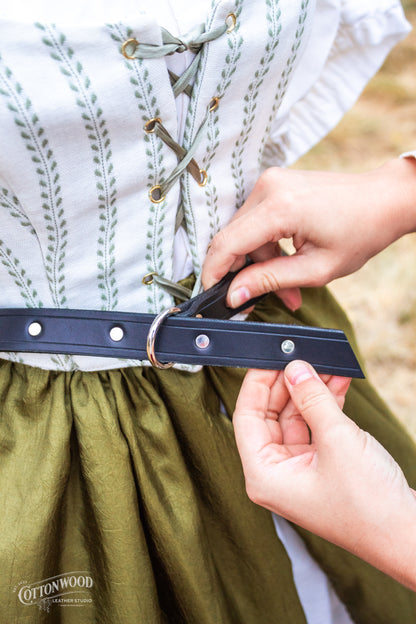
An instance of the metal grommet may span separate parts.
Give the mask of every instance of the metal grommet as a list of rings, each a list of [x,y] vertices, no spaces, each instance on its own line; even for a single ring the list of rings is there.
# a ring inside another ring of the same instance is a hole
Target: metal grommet
[[[161,123],[161,120],[158,116],[157,118],[153,118],[147,121],[145,125],[144,124],[144,129],[146,133],[153,133],[155,130],[156,124],[157,122]]]
[[[130,47],[134,47],[134,52],[139,45],[139,43],[135,38],[131,38],[125,41],[124,41],[121,47],[121,51],[124,57],[130,60],[134,60],[136,57],[128,53],[127,48]]]
[[[285,339],[281,344],[281,349],[284,354],[289,355],[293,353],[295,349],[295,342],[289,339]]]
[[[209,337],[205,334],[199,334],[195,339],[195,344],[198,349],[203,350],[207,349],[209,347],[210,343],[211,342]]]
[[[154,185],[149,191],[149,197],[153,204],[154,203],[160,203],[165,200],[165,195],[162,195],[161,189],[161,185]]]
[[[155,272],[151,272],[147,274],[142,278],[142,284],[146,285],[147,286],[152,285],[154,282],[153,277],[157,275],[157,273]]]
[[[205,186],[207,182],[207,174],[206,170],[200,170],[201,179],[200,180],[198,183],[201,187]]]
[[[211,100],[209,104],[209,112],[212,112],[218,107],[219,103],[219,97],[215,96],[211,99]]]
[[[164,320],[168,317],[181,311],[179,307],[171,307],[155,317],[150,327],[147,338],[146,347],[148,358],[151,363],[153,367],[160,369],[167,369],[173,366],[174,362],[166,363],[159,362],[155,354],[155,343],[158,331]]]
[[[234,29],[236,25],[236,17],[234,13],[229,13],[226,18],[225,21],[225,22],[228,27],[226,31],[227,33],[231,33]]]
[[[35,337],[40,335],[42,331],[43,328],[40,322],[35,321],[30,323],[27,330],[30,336]]]
[[[110,331],[109,334],[112,341],[117,342],[121,341],[123,339],[124,335],[124,330],[119,326],[113,326]]]

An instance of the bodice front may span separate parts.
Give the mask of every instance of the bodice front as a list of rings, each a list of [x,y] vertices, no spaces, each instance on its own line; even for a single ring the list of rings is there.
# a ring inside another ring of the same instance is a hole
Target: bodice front
[[[143,12],[133,1],[59,4],[48,1],[27,4],[25,12],[1,1],[0,22],[0,277],[3,307],[45,307],[114,310],[158,313],[173,303],[171,297],[146,275],[155,273],[174,282],[192,272],[199,275],[209,242],[244,202],[265,165],[288,165],[321,138],[339,119],[393,46],[409,29],[398,2],[391,0],[377,3],[333,0],[228,0],[194,2],[187,15],[178,3],[159,0]],[[141,363],[80,356],[68,358],[37,354],[1,354],[43,368],[95,370]],[[193,68],[179,94],[176,85],[192,63]]]

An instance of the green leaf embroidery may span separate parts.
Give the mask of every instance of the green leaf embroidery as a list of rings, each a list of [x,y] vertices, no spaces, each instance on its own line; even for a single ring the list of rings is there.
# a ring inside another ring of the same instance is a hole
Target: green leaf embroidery
[[[218,211],[218,196],[216,186],[212,184],[212,180],[209,171],[210,165],[216,155],[216,151],[220,144],[219,113],[216,111],[211,115],[207,133],[208,143],[206,150],[206,156],[203,162],[203,167],[207,172],[208,176],[205,188],[205,193],[207,200],[210,230],[210,241],[220,229],[220,223]],[[238,62],[241,56],[241,49],[244,39],[239,33],[239,19],[243,6],[244,0],[237,0],[234,11],[236,19],[236,25],[234,30],[228,36],[228,44],[230,51],[225,58],[225,66],[221,73],[221,79],[216,88],[216,93],[219,98],[221,107],[221,101],[232,82],[232,78],[237,68]]]
[[[0,82],[3,96],[7,99],[7,107],[13,116],[15,124],[20,130],[20,135],[25,144],[27,150],[32,153],[31,157],[41,190],[40,195],[45,201],[42,205],[44,209],[44,220],[53,232],[53,243],[49,248],[50,253],[44,258],[45,267],[53,302],[56,307],[62,307],[66,305],[64,264],[65,248],[68,234],[64,221],[60,220],[61,189],[59,183],[59,174],[57,170],[57,164],[52,150],[48,147],[49,143],[37,114],[32,111],[32,105],[30,100],[24,93],[23,87],[14,79],[11,69],[3,66],[0,57]],[[21,224],[28,228],[23,219]],[[20,209],[20,218],[23,213]]]
[[[291,48],[291,54],[286,63],[286,65],[282,72],[280,79],[278,83],[278,88],[276,93],[266,129],[259,149],[258,162],[261,162],[264,146],[271,129],[272,122],[281,104],[288,87],[289,82],[295,63],[305,30],[304,26],[308,15],[309,0],[302,0],[301,5],[301,9],[298,20],[298,26],[295,32],[295,38]]]
[[[248,90],[244,98],[244,105],[243,110],[244,114],[243,123],[243,127],[237,140],[232,155],[232,161],[231,166],[236,188],[236,208],[238,209],[245,202],[245,183],[243,171],[243,152],[252,131],[257,105],[257,101],[261,87],[273,61],[276,49],[279,43],[282,26],[280,22],[281,14],[279,4],[279,0],[266,0],[266,5],[268,9],[266,12],[266,18],[269,24],[268,29],[269,40],[266,45],[264,54],[260,60],[258,69],[254,72],[253,79],[249,85]]]
[[[148,120],[162,116],[154,95],[149,73],[142,59],[137,59],[133,61],[126,59],[125,66],[130,75],[130,80],[144,126]],[[149,201],[149,216],[147,220],[148,229],[146,235],[151,242],[148,248],[151,252],[146,254],[147,266],[147,272],[154,272],[162,276],[166,273],[163,251],[164,233],[163,224],[167,205],[165,200],[159,204],[154,204]],[[147,134],[143,133],[146,146],[145,150],[147,173],[147,186],[149,190],[153,185],[162,183],[165,175],[163,152],[163,143],[153,134]],[[152,294],[147,299],[149,306],[147,312],[152,313],[158,313],[165,294],[154,284],[146,286]],[[114,42],[120,47],[123,42],[132,36],[131,30],[120,24],[115,25],[108,25],[110,35]]]
[[[93,161],[97,166],[95,170],[99,215],[101,225],[100,230],[104,234],[97,240],[97,257],[103,259],[104,270],[97,273],[98,286],[101,291],[102,309],[112,310],[116,308],[118,301],[118,290],[116,281],[114,247],[110,243],[114,235],[117,224],[117,210],[112,210],[116,197],[116,180],[111,174],[113,167],[111,160],[111,143],[105,121],[102,110],[98,105],[96,94],[91,89],[91,80],[85,73],[82,63],[76,59],[74,51],[66,43],[66,36],[62,33],[58,33],[55,26],[40,26],[47,35],[41,39],[45,44],[53,49],[51,56],[59,65],[61,73],[67,78],[69,88],[76,94],[75,102],[82,111],[81,116],[86,123],[84,125],[93,155]]]

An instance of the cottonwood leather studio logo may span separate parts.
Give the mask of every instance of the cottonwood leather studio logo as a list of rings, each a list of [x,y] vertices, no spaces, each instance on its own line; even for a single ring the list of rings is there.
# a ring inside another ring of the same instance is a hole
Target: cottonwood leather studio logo
[[[77,571],[62,574],[33,583],[29,583],[25,581],[20,582],[13,590],[17,594],[19,602],[26,606],[30,606],[37,605],[39,608],[48,612],[51,605],[78,607],[84,606],[92,602],[89,591],[93,586],[94,582],[88,572],[83,572]]]

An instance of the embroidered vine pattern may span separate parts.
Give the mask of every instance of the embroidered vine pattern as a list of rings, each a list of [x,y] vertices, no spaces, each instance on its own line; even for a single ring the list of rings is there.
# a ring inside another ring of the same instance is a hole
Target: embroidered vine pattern
[[[39,297],[36,289],[33,285],[32,279],[28,276],[26,270],[21,266],[20,261],[13,253],[11,249],[5,244],[3,240],[0,240],[0,261],[6,268],[8,273],[19,290],[22,298],[27,308],[43,308],[43,302]],[[63,356],[56,355],[51,357],[51,361],[57,365],[60,370],[69,370],[75,368],[74,364],[71,357],[67,355]],[[8,352],[7,358],[15,362],[24,362],[23,358],[16,353]],[[5,189],[2,189],[3,194]]]
[[[7,107],[14,117],[14,121],[18,128],[27,150],[31,153],[31,158],[38,176],[44,218],[48,235],[47,253],[44,257],[44,264],[54,305],[59,308],[66,305],[65,284],[65,260],[67,241],[67,232],[61,194],[60,179],[56,161],[44,129],[41,125],[38,115],[32,109],[32,104],[20,84],[14,80],[11,70],[6,67],[0,75],[0,94],[7,98]]]
[[[35,231],[30,221],[22,208],[18,199],[15,195],[11,194],[7,188],[1,188],[0,193],[0,205],[8,210],[10,215],[18,220],[21,226],[25,228],[28,228],[31,234],[35,236]]]
[[[291,48],[291,54],[286,63],[286,66],[282,72],[281,77],[279,81],[277,90],[272,108],[268,121],[264,136],[263,136],[259,150],[258,162],[260,163],[261,161],[264,145],[269,134],[273,120],[277,112],[286,93],[290,78],[294,68],[305,30],[305,24],[308,14],[309,0],[302,0],[301,3],[300,12],[298,20],[298,25],[295,32],[295,38]]]
[[[239,136],[235,144],[235,148],[232,154],[232,161],[231,165],[232,173],[235,181],[236,195],[236,208],[240,208],[245,200],[245,187],[242,163],[244,150],[252,130],[260,89],[269,70],[272,62],[274,58],[276,49],[279,43],[279,38],[282,28],[280,21],[281,15],[281,11],[279,5],[279,0],[266,0],[267,9],[266,14],[268,25],[268,35],[269,39],[266,45],[264,54],[260,60],[259,66],[256,70],[252,80],[249,85],[247,93],[244,98],[244,111],[243,126]]]
[[[196,225],[195,217],[192,210],[192,205],[189,186],[189,175],[184,175],[180,182],[181,188],[182,207],[186,225],[187,236],[195,272],[199,273],[201,268],[198,256],[197,244]],[[185,149],[189,149],[192,141],[192,135],[195,127],[197,106],[201,86],[202,78],[205,72],[205,68],[207,61],[208,49],[205,45],[200,54],[199,66],[196,74],[186,117],[185,121],[183,143]],[[212,12],[210,19],[206,25],[206,30],[210,30],[216,12]],[[215,8],[215,2],[213,2],[211,7]]]
[[[164,228],[167,204],[165,200],[159,204],[155,204],[149,201],[149,215],[147,220],[146,249],[145,258],[147,262],[147,269],[148,273],[155,272],[163,277],[165,273],[165,266],[163,254]],[[149,79],[149,72],[142,58],[131,61],[125,58],[125,65],[130,73],[130,80],[141,116],[143,125],[151,119],[162,116],[153,91],[153,86]],[[162,182],[166,171],[163,162],[163,142],[157,139],[156,135],[143,132],[143,136],[145,143],[145,148],[147,172],[147,187],[149,191],[153,186]],[[159,313],[165,294],[153,284],[146,287],[151,289],[147,298],[148,308],[148,313]],[[133,36],[132,29],[118,25],[108,25],[112,39],[119,45]]]
[[[13,255],[11,249],[6,246],[4,241],[0,240],[0,261],[6,268],[8,273],[11,277],[18,288],[27,308],[35,307],[39,308],[43,306],[42,302],[38,299],[38,295],[36,289],[32,287],[32,280],[26,275],[26,271],[20,265],[20,260]],[[21,362],[24,360],[15,353],[8,352],[8,359],[9,359],[15,362]]]
[[[118,305],[118,292],[115,269],[115,246],[114,241],[117,222],[116,187],[116,181],[113,170],[111,142],[102,110],[99,105],[97,96],[91,88],[91,80],[85,73],[81,62],[75,58],[73,49],[68,45],[64,34],[57,32],[54,26],[45,26],[41,24],[35,24],[45,33],[42,39],[43,43],[51,49],[50,55],[59,65],[61,73],[66,77],[70,88],[74,95],[77,106],[81,109],[85,129],[91,147],[98,202],[99,216],[99,236],[97,242],[97,278],[103,310],[112,310]]]
[[[210,220],[210,233],[209,237],[211,241],[220,228],[220,222],[218,212],[218,196],[216,186],[212,182],[211,176],[209,172],[210,165],[216,155],[216,151],[220,145],[219,136],[219,115],[216,110],[210,118],[207,134],[209,143],[206,148],[206,156],[203,162],[203,167],[207,172],[208,176],[205,188],[205,193],[207,200],[208,213]],[[236,70],[238,62],[241,56],[241,49],[244,39],[239,33],[240,22],[239,18],[242,10],[243,0],[237,0],[235,7],[234,14],[236,18],[236,25],[232,33],[228,34],[227,43],[230,49],[225,58],[225,65],[221,73],[221,80],[217,86],[216,91],[216,95],[220,98],[220,103],[232,81],[232,77]]]
[[[13,253],[11,249],[0,239],[0,252],[1,262],[7,269],[8,273],[13,279],[19,290],[27,308],[38,308],[43,307],[43,303],[39,298],[36,290],[33,286],[32,280],[28,277],[25,269],[21,266],[20,261]]]

